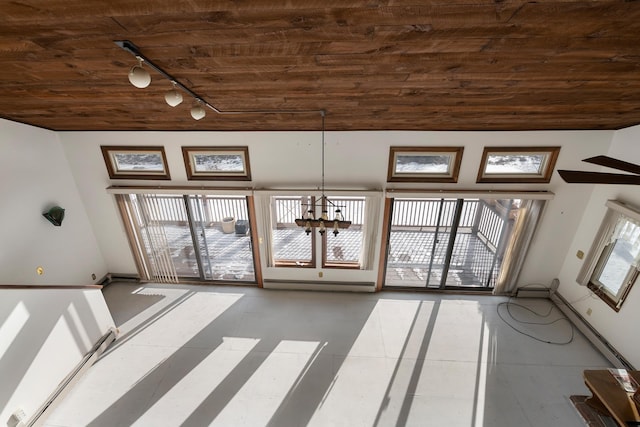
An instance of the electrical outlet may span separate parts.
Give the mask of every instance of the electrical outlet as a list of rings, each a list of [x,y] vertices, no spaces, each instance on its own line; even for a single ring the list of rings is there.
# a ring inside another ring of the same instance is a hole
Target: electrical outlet
[[[586,313],[589,317],[592,313],[592,309],[590,308],[588,308],[586,312]]]
[[[577,258],[581,260],[584,258],[584,252],[580,250],[578,250],[576,254]]]
[[[10,427],[25,427],[27,422],[27,416],[23,409],[22,408],[18,408],[14,413],[12,413],[7,424]]]
[[[323,272],[318,272],[318,277],[321,278],[323,277]]]
[[[26,414],[22,408],[18,408],[12,415],[17,421],[23,421],[27,418]]]

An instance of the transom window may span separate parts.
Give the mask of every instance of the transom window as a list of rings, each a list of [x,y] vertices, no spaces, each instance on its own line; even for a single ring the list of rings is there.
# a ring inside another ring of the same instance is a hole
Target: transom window
[[[513,183],[528,182],[549,183],[560,149],[559,147],[485,147],[483,153],[477,179],[477,183]]]

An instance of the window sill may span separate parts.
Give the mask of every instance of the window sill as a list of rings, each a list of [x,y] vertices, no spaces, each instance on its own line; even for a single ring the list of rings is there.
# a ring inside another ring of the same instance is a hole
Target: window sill
[[[591,282],[589,282],[587,286],[589,290],[590,290],[616,312],[619,312],[621,307],[617,306],[618,302],[613,299],[605,292],[598,286]]]

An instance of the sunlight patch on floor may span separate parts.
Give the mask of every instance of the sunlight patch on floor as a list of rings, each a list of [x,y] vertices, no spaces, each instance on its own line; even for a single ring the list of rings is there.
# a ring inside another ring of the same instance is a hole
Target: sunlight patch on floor
[[[267,425],[269,421],[290,391],[321,343],[308,341],[309,342],[296,341],[294,346],[299,353],[289,353],[293,343],[283,339],[275,348],[211,424],[213,426],[254,426]],[[246,407],[252,407],[251,411],[247,411]]]
[[[181,425],[189,416],[219,385],[249,353],[260,340],[256,339],[228,337],[224,337],[221,345],[215,349],[186,375],[182,378],[134,423],[135,426],[167,425]],[[240,344],[244,349],[243,351],[233,350],[234,344]],[[166,409],[167,407],[173,408],[169,413]],[[161,389],[163,384],[159,383]]]
[[[131,343],[135,345],[163,345],[177,347],[184,345],[241,299],[244,294],[220,293],[206,293],[202,292],[191,294],[170,309],[171,316],[161,315],[153,322],[154,328],[146,328],[131,338]]]
[[[330,388],[310,421],[309,426],[325,426],[335,422],[335,413],[344,414],[344,425],[355,426],[370,426],[374,424],[379,409],[385,402],[385,394],[394,372],[395,360],[385,355],[398,355],[402,353],[405,341],[411,329],[414,317],[419,305],[418,301],[384,299],[377,302],[348,354],[341,365]]]

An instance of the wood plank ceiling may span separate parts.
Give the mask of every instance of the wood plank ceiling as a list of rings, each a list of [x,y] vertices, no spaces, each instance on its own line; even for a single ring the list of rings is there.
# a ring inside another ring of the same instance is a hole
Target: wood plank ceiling
[[[189,117],[190,99],[172,109],[163,100],[170,83],[152,70],[152,84],[146,89],[134,88],[126,77],[136,58],[114,44],[114,40],[131,40],[143,54],[220,110],[327,110],[327,130],[486,130],[615,129],[640,123],[640,1],[477,0],[387,0],[246,0],[242,1],[178,0],[112,0],[108,1],[22,0],[0,3],[0,117],[55,130],[315,130],[320,126],[319,114],[294,113],[218,115],[211,111],[199,122]]]

